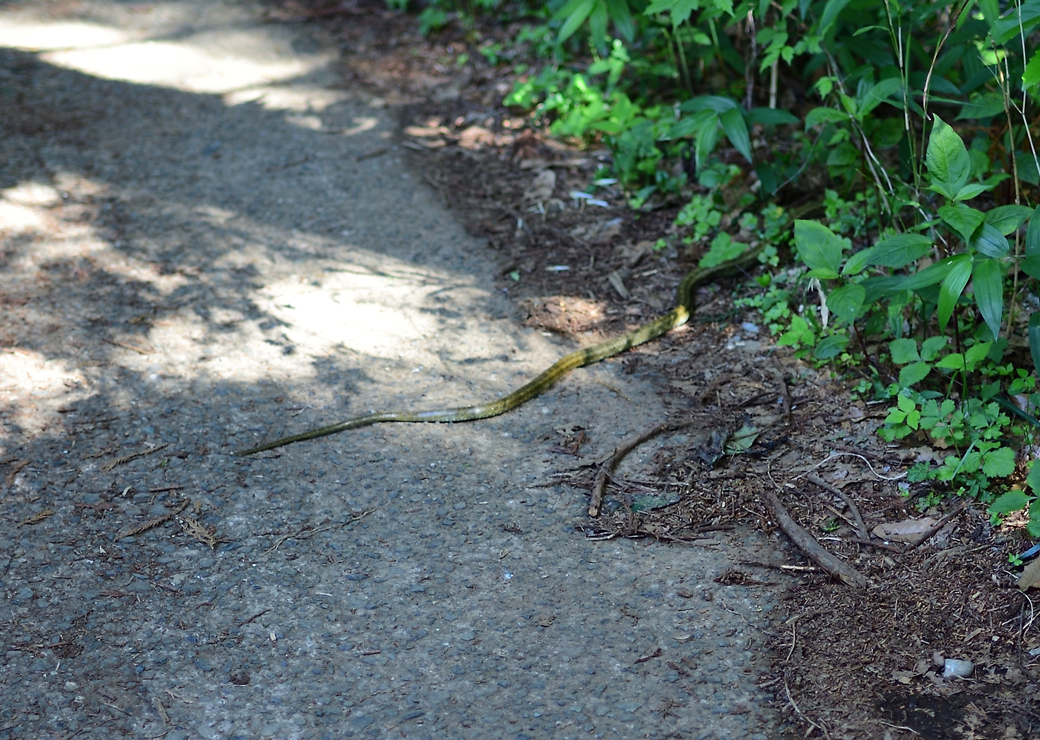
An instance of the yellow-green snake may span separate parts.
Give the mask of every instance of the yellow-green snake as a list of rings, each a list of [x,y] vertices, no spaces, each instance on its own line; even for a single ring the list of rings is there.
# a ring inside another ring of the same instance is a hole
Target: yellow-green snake
[[[246,456],[306,440],[314,439],[347,430],[385,422],[463,422],[493,417],[508,412],[544,392],[571,370],[598,362],[649,341],[687,322],[695,310],[694,287],[720,276],[748,265],[762,252],[763,245],[748,249],[738,257],[711,267],[698,267],[689,272],[680,283],[677,293],[677,304],[671,311],[616,338],[571,353],[559,360],[531,381],[509,394],[489,403],[458,408],[416,412],[380,412],[356,417],[337,423],[279,439],[245,450],[234,452],[238,456]]]

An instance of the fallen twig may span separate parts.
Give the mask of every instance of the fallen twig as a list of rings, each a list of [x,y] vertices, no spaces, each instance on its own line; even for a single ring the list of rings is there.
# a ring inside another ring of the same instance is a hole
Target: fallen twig
[[[811,482],[829,492],[839,497],[849,509],[854,517],[857,534],[863,539],[869,541],[869,534],[863,519],[857,507],[852,499],[840,489],[833,485],[828,483],[818,476],[812,474],[806,477]]]
[[[645,442],[663,432],[682,428],[678,426],[661,424],[638,436],[625,442],[606,460],[601,464],[593,486],[588,509],[588,514],[593,517],[598,517],[602,505],[608,478],[623,458],[634,449]]]
[[[802,552],[826,571],[838,577],[848,585],[865,588],[868,580],[860,573],[822,547],[810,533],[795,522],[775,493],[768,489],[764,489],[763,494],[770,506],[773,514],[780,527]]]
[[[967,501],[962,501],[956,508],[944,516],[925,532],[915,541],[907,545],[903,552],[909,552],[918,547],[931,538],[944,527],[947,523],[966,509],[968,505]]]

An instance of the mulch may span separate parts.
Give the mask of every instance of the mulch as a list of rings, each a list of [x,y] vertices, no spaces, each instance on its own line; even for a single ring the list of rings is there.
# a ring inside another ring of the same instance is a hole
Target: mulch
[[[656,376],[672,413],[662,433],[690,441],[663,447],[639,476],[607,475],[603,511],[584,528],[590,537],[653,537],[664,542],[690,541],[707,531],[749,524],[782,537],[776,500],[811,539],[863,579],[864,587],[847,585],[792,547],[787,562],[745,563],[725,577],[731,582],[782,588],[789,616],[782,631],[770,636],[775,668],[766,682],[789,719],[794,737],[857,738],[1040,738],[1040,643],[1032,595],[1017,589],[1008,554],[1025,548],[1014,528],[993,529],[983,507],[956,499],[920,512],[929,488],[906,484],[904,472],[926,448],[888,447],[875,435],[885,411],[851,396],[844,382],[793,357],[734,305],[733,282],[700,290],[698,314],[690,325],[623,357],[624,368]],[[588,343],[634,327],[672,305],[675,287],[696,256],[674,247],[657,253],[649,246],[668,236],[676,207],[639,214],[625,207],[624,194],[607,186],[596,193],[609,207],[593,206],[569,193],[583,192],[609,153],[554,141],[500,104],[513,82],[511,67],[492,68],[476,51],[477,41],[509,33],[510,28],[449,26],[436,36],[421,37],[414,18],[388,11],[383,3],[358,1],[331,6],[302,2],[274,3],[272,22],[325,22],[344,41],[344,77],[370,94],[374,103],[398,106],[402,115],[398,147],[411,153],[414,165],[472,233],[501,256],[500,287],[517,300],[528,324]],[[920,525],[910,542],[873,534],[878,525],[920,520],[928,514],[939,526]],[[583,443],[579,429],[558,440],[559,455],[577,453]],[[598,469],[578,466],[570,482],[593,489]],[[972,661],[968,676],[949,676],[949,660]],[[725,450],[741,428],[752,431],[736,449]],[[549,170],[555,178],[548,195],[538,190]]]

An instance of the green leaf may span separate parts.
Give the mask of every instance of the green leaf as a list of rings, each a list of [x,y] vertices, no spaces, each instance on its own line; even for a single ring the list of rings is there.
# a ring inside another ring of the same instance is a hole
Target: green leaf
[[[1040,83],[1040,51],[1036,51],[1025,67],[1022,77],[1022,89],[1027,90],[1031,87]]]
[[[859,251],[850,257],[846,262],[842,269],[841,273],[848,276],[857,275],[869,264],[872,254],[874,248],[868,248]]]
[[[851,324],[860,316],[864,302],[866,291],[860,284],[849,283],[833,290],[827,297],[827,305],[838,318],[847,324]]]
[[[984,92],[977,95],[972,96],[970,100],[962,105],[961,111],[957,115],[957,120],[968,120],[983,119],[1005,114],[1003,94],[996,92]]]
[[[967,243],[975,232],[985,221],[985,213],[960,203],[951,205],[944,205],[938,209],[938,214],[947,225],[960,234],[963,240]]]
[[[1004,257],[1011,249],[1006,237],[993,226],[985,222],[975,233],[968,242],[968,246],[972,249],[987,257],[998,259]]]
[[[945,347],[948,339],[944,336],[935,336],[927,339],[922,343],[921,352],[921,358],[925,361],[933,361]]]
[[[949,257],[941,260],[908,277],[902,279],[897,287],[898,290],[916,291],[940,282],[946,277],[953,265],[954,257]]]
[[[1011,448],[1005,447],[1000,447],[982,454],[983,461],[982,466],[984,474],[992,478],[1001,478],[1009,476],[1015,471],[1015,457],[1014,452]]]
[[[728,110],[737,109],[739,108],[738,104],[731,98],[719,96],[698,96],[687,101],[680,105],[680,110],[684,112],[696,112],[704,110],[711,110],[718,114],[722,114]]]
[[[956,304],[972,274],[972,261],[970,255],[957,255],[950,258],[951,266],[948,273],[942,282],[939,295],[937,317],[940,329],[945,330]]]
[[[827,0],[816,32],[821,36],[828,31],[844,8],[849,4],[850,0]]]
[[[1002,269],[999,262],[993,259],[974,260],[972,271],[972,278],[975,302],[994,339],[999,336],[1002,319],[1003,301]]]
[[[945,356],[936,363],[935,366],[942,369],[946,369],[958,371],[963,370],[965,366],[964,357],[962,353],[952,353]]]
[[[701,110],[690,116],[684,116],[674,123],[664,138],[669,139],[682,138],[690,135],[697,134],[706,126],[717,127],[718,123],[717,113],[709,110]]]
[[[558,35],[558,43],[562,43],[578,30],[592,12],[596,0],[570,0],[555,13],[553,17],[558,20],[565,19]]]
[[[1035,311],[1029,316],[1028,328],[1027,332],[1031,355],[1036,373],[1040,376],[1040,311]]]
[[[898,234],[898,235],[881,240],[873,248],[870,255],[868,264],[894,268],[900,268],[917,261],[932,247],[931,239],[919,234]]]
[[[845,349],[849,342],[849,337],[844,335],[837,334],[833,334],[821,340],[814,350],[813,354],[815,359],[822,360],[830,360],[840,355]]]
[[[747,451],[752,446],[759,435],[759,431],[752,425],[745,422],[737,431],[730,435],[724,444],[723,449],[726,454],[731,455],[739,454]]]
[[[722,113],[719,118],[723,130],[734,147],[748,162],[752,162],[749,133],[742,112],[739,108],[732,108]]]
[[[635,34],[635,22],[631,14],[627,0],[606,0],[606,3],[610,17],[619,33],[625,41],[630,43],[634,40]]]
[[[931,372],[931,365],[924,362],[915,362],[904,367],[900,370],[898,382],[901,387],[910,387],[916,384],[925,378]]]
[[[1025,244],[1025,254],[1028,256],[1040,256],[1040,206],[1037,206],[1029,220],[1029,224],[1027,228]]]
[[[983,15],[984,19],[988,25],[992,25],[999,17],[999,0],[978,0],[978,6]]]
[[[993,208],[985,213],[985,222],[993,226],[1002,236],[1008,236],[1019,228],[1030,216],[1033,212],[1029,207],[1012,204]]]
[[[644,15],[651,16],[668,12],[673,28],[677,28],[690,18],[692,11],[700,8],[701,4],[700,0],[654,0],[644,11]]]
[[[695,164],[698,171],[713,151],[718,141],[719,133],[718,118],[717,114],[711,114],[713,120],[698,131],[695,140]]]
[[[1013,8],[1002,17],[992,24],[990,32],[993,43],[1001,47],[1021,33],[1025,33],[1027,37],[1030,31],[1040,20],[1040,0],[1026,0],[1017,8]]]
[[[966,186],[970,171],[970,158],[960,136],[938,116],[934,116],[935,120],[926,153],[926,162],[933,187],[947,197],[953,199]]]
[[[970,200],[987,191],[992,189],[995,184],[991,183],[968,183],[957,192],[954,199],[959,202]]]
[[[847,113],[833,108],[825,107],[817,107],[808,113],[805,120],[805,127],[807,129],[819,124],[827,124],[848,121],[850,117]]]
[[[788,111],[781,109],[774,109],[763,107],[757,107],[748,112],[747,119],[748,124],[773,125],[795,124],[799,122],[799,119]]]
[[[1030,471],[1026,479],[1026,484],[1034,494],[1040,495],[1040,464],[1036,461],[1034,461],[1031,466]]]
[[[892,362],[898,365],[903,365],[921,360],[917,343],[914,339],[906,338],[900,338],[890,341],[889,346]]]
[[[994,342],[984,342],[975,345],[967,349],[965,353],[965,364],[966,368],[969,372],[974,370],[975,366],[984,359],[985,359]]]
[[[807,276],[823,279],[834,279],[838,277],[843,248],[848,244],[848,240],[837,236],[827,227],[815,221],[797,220],[795,224],[794,237],[799,259],[811,269]]]
[[[1006,514],[1023,509],[1029,505],[1029,497],[1021,490],[1014,489],[1007,492],[1002,495],[995,500],[988,509],[989,515],[1000,514]]]
[[[888,78],[879,82],[868,89],[865,93],[860,96],[860,101],[858,105],[857,118],[862,120],[875,108],[881,103],[900,90],[902,86],[902,81],[897,78]]]

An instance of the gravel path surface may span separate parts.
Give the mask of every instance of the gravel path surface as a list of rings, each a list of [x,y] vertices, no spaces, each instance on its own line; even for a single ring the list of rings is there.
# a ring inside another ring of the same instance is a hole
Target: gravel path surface
[[[495,291],[495,257],[465,233],[398,155],[392,115],[362,93],[337,87],[335,50],[316,27],[264,25],[259,7],[249,2],[5,3],[0,10],[0,225],[0,481],[3,485],[0,543],[1,739],[14,738],[610,737],[776,738],[776,714],[758,685],[767,668],[760,631],[776,624],[777,598],[771,590],[715,584],[738,558],[779,558],[764,537],[718,536],[697,547],[586,539],[575,526],[586,522],[587,492],[564,484],[575,459],[552,451],[564,430],[585,428],[592,457],[608,454],[619,440],[665,419],[651,378],[622,374],[616,361],[579,371],[549,393],[506,417],[462,425],[383,425],[240,460],[230,451],[372,410],[459,405],[497,397],[574,347],[517,325],[508,298]]]

